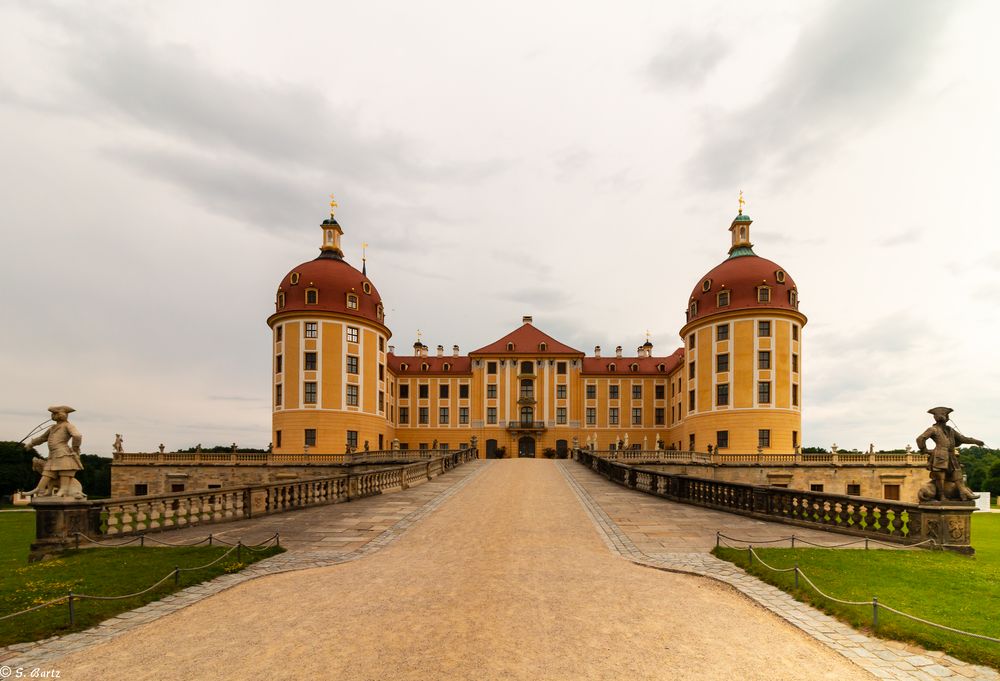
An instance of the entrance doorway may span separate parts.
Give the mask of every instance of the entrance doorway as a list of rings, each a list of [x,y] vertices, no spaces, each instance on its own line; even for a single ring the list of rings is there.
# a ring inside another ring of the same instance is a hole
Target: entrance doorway
[[[518,439],[518,456],[526,458],[535,458],[535,438],[528,436],[524,436]]]
[[[488,459],[499,458],[497,447],[497,439],[486,439],[486,458]]]

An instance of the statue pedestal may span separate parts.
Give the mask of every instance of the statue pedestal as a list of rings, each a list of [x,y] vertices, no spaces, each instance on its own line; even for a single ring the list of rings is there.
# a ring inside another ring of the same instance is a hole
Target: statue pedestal
[[[42,560],[54,553],[76,546],[76,532],[91,536],[98,536],[100,523],[100,504],[83,499],[78,499],[55,497],[40,497],[31,501],[31,506],[36,511],[36,541],[30,546],[29,563]]]
[[[977,509],[974,501],[949,501],[937,502],[920,502],[920,528],[921,536],[926,539],[933,539],[938,548],[957,552],[967,555],[974,555],[975,551],[971,544],[971,515]]]

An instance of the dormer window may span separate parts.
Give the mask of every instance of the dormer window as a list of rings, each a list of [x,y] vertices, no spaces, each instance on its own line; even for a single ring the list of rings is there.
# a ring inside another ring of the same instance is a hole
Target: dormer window
[[[610,363],[608,366],[609,373],[610,372],[616,372],[616,367],[615,363]]]
[[[452,366],[448,363],[444,363],[443,366],[443,371],[449,371],[451,367]]]
[[[779,283],[784,283],[786,278],[786,273],[782,270],[778,270],[775,275],[776,277],[776,281]]]
[[[507,346],[507,351],[513,351],[514,349],[514,343],[512,342],[508,342],[506,348]]]
[[[372,289],[370,283],[366,281],[365,280],[362,284],[363,292],[366,294],[371,294]]]
[[[408,364],[406,363],[401,363],[400,368],[400,370],[404,372],[408,370]]]
[[[690,319],[696,316],[697,314],[697,301],[693,301],[695,302],[691,302],[689,310]]]
[[[657,370],[661,373],[663,373],[665,370],[665,365],[662,363],[661,363],[657,365]]]
[[[707,279],[703,281],[702,286],[702,291],[705,292],[711,291],[710,290],[712,286],[712,282],[711,279]]]
[[[429,369],[429,365],[426,363],[422,363],[421,365],[421,369],[422,371],[426,371]]]
[[[384,316],[384,310],[383,306],[379,303],[376,310],[376,314],[377,320],[382,321]]]
[[[717,307],[728,307],[730,303],[730,291],[722,291],[717,294]]]
[[[316,305],[318,302],[318,290],[314,288],[311,288],[306,290],[306,305]]]
[[[757,288],[757,299],[759,303],[766,303],[770,302],[770,288],[765,286],[761,286]]]
[[[545,352],[547,349],[547,345],[545,342],[541,342],[538,347],[540,352]]]
[[[295,272],[293,272],[290,276],[290,284],[293,285],[297,285],[299,282],[300,277],[299,273]]]
[[[352,310],[357,310],[359,305],[358,300],[358,296],[352,293],[348,293],[346,299],[346,303],[347,309]]]
[[[278,309],[284,308],[285,304],[285,296],[284,292],[279,291],[277,295],[277,300],[276,304]]]
[[[635,372],[639,371],[638,370],[638,364],[636,363],[632,363],[630,366],[630,371]]]
[[[797,307],[797,291],[793,289],[793,290],[789,291],[789,302],[792,307]]]

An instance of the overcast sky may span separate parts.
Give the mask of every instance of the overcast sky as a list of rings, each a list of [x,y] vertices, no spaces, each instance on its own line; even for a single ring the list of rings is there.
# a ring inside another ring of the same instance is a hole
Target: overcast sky
[[[999,446],[1000,239],[998,235],[1000,2],[540,2],[61,2],[0,0],[0,282],[0,439],[19,440],[58,402],[74,405],[86,452],[108,453],[117,431],[130,452],[227,443],[264,447],[270,439],[270,334],[265,324],[279,279],[292,267],[316,255],[329,192],[336,192],[348,261],[360,268],[361,241],[368,241],[368,271],[383,298],[397,348],[410,348],[419,327],[427,344],[473,350],[504,335],[532,313],[537,327],[583,351],[622,345],[631,355],[649,330],[658,355],[678,348],[686,301],[699,277],[725,258],[738,190],[746,191],[756,253],[780,263],[796,279],[804,314],[803,440],[806,445],[901,448],[932,421],[927,408],[950,405],[961,430]]]

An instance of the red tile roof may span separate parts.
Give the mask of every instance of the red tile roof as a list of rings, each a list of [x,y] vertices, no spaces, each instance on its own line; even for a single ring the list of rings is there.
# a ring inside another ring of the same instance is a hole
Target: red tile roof
[[[467,356],[456,357],[452,356],[439,357],[435,356],[422,357],[416,356],[398,356],[390,354],[386,356],[389,368],[398,375],[447,374],[462,374],[471,375],[471,359]],[[444,364],[447,364],[449,368],[445,371]],[[401,368],[403,364],[407,365],[406,369]],[[427,365],[426,369],[421,367]]]
[[[638,375],[666,375],[672,372],[683,362],[684,354],[684,348],[679,348],[668,357],[588,357],[583,359],[582,374],[587,375],[631,374]],[[609,369],[614,364],[615,372]],[[663,370],[659,370],[662,364]]]
[[[505,336],[494,342],[470,353],[472,355],[514,354],[533,355],[570,355],[583,356],[584,353],[560,342],[535,327],[531,323],[527,322],[521,326]],[[545,343],[545,350],[540,349],[540,343]],[[508,349],[509,343],[513,343],[513,350]]]

